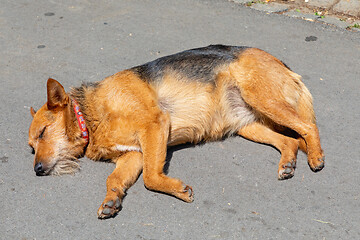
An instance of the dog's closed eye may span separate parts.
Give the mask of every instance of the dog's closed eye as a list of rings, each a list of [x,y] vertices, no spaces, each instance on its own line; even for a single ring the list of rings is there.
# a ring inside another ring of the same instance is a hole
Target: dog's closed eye
[[[38,138],[41,139],[43,138],[44,133],[46,129],[46,125],[41,132]]]

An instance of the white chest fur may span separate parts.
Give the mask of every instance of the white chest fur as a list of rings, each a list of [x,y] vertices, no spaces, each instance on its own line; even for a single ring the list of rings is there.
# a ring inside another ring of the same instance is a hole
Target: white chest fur
[[[132,151],[136,151],[141,152],[141,148],[137,146],[120,145],[119,145],[119,144],[114,147],[117,150],[115,151],[125,152]]]

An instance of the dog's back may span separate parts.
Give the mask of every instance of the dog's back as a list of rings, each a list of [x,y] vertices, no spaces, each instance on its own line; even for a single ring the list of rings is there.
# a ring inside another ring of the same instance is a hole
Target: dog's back
[[[247,47],[216,45],[210,45],[210,46],[188,50],[178,53],[160,58],[142,65],[130,69],[142,79],[146,80],[150,83],[162,80],[166,75],[173,74],[183,78],[189,81],[197,81],[214,84],[217,74],[224,66],[236,60],[238,57]]]

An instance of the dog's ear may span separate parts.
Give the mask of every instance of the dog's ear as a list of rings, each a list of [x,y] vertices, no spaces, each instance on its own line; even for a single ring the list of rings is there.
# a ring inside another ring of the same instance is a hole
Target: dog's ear
[[[34,116],[36,113],[36,112],[33,107],[30,107],[30,112],[32,116],[33,118]]]
[[[49,110],[53,109],[57,107],[64,107],[68,104],[69,98],[64,89],[62,85],[57,81],[51,78],[49,78],[47,82],[47,106]]]

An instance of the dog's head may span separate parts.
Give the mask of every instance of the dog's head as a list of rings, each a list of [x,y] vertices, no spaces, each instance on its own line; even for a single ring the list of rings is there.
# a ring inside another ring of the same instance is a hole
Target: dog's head
[[[46,175],[53,174],[57,175],[67,173],[73,173],[80,168],[77,162],[77,157],[83,155],[85,146],[84,139],[81,138],[81,132],[78,127],[74,113],[71,107],[71,101],[69,97],[65,92],[63,86],[55,80],[50,78],[47,82],[47,103],[42,106],[37,112],[31,107],[30,110],[33,120],[29,129],[29,144],[32,149],[35,156],[34,163],[34,169],[37,175]]]

